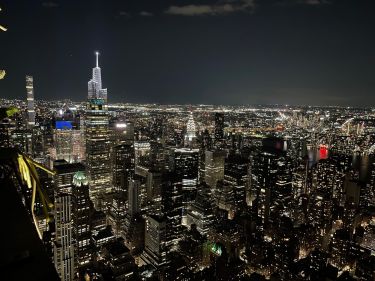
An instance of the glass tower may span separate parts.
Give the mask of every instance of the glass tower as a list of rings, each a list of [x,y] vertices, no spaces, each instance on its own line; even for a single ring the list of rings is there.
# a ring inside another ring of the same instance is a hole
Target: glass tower
[[[110,146],[109,135],[109,120],[107,102],[107,89],[102,89],[101,70],[98,64],[98,57],[99,53],[97,51],[96,56],[96,66],[93,70],[92,74],[93,74],[92,78],[88,83],[88,99],[86,113],[85,131],[86,137],[86,149],[87,175],[89,180],[90,192],[90,196],[97,207],[97,196],[110,190],[110,161],[109,150]]]

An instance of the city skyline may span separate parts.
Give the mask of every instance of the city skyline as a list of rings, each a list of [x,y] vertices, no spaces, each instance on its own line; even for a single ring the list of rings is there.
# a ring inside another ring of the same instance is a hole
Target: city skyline
[[[5,43],[0,56],[0,117],[0,220],[3,225],[0,247],[0,275],[3,280],[32,281],[179,281],[375,281],[375,94],[375,63],[372,8],[375,4],[368,0],[178,0],[153,1],[55,0],[7,1],[0,9],[6,16],[0,19],[0,37]]]
[[[63,96],[77,101],[85,98],[85,78],[87,74],[87,66],[92,65],[92,54],[98,49],[103,55],[100,63],[108,70],[102,80],[112,91],[110,102],[177,104],[266,104],[366,106],[375,102],[373,95],[375,85],[372,78],[375,68],[373,51],[375,44],[372,34],[373,18],[370,12],[375,6],[371,1],[263,1],[241,1],[204,1],[186,2],[167,1],[162,4],[130,1],[126,4],[99,1],[74,3],[70,1],[16,1],[5,1],[2,7],[2,23],[9,29],[1,34],[4,48],[0,55],[1,67],[7,69],[7,74],[0,84],[1,95],[12,98],[20,98],[24,95],[20,82],[26,74],[34,76],[35,97],[48,100],[55,100]]]

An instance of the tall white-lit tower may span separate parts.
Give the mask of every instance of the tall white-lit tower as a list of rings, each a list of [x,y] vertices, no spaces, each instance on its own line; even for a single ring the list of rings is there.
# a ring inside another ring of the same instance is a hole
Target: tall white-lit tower
[[[99,53],[96,51],[96,65],[93,69],[91,79],[88,83],[88,99],[86,111],[85,133],[86,135],[86,149],[87,175],[89,180],[90,192],[90,196],[97,207],[99,205],[97,199],[100,194],[110,191],[110,161],[109,120],[107,102],[107,89],[102,89],[101,72],[98,60]]]
[[[27,100],[27,104],[28,120],[28,124],[27,124],[29,128],[33,128],[35,125],[35,117],[34,98],[33,79],[33,77],[31,76],[26,76],[26,82]]]
[[[91,99],[99,98],[105,100],[103,101],[107,102],[107,89],[102,89],[101,69],[99,66],[99,52],[95,52],[96,58],[96,65],[92,70],[92,78],[88,83],[88,98]]]

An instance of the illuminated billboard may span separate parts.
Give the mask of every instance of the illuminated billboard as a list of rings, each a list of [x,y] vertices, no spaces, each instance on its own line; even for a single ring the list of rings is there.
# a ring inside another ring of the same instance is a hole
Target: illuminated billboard
[[[67,130],[72,129],[72,122],[70,121],[56,121],[56,129],[63,130]]]

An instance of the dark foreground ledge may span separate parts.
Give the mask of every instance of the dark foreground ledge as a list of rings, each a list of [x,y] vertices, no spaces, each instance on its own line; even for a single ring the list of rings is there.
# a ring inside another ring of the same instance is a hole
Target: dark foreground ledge
[[[19,281],[28,280],[49,281],[60,280],[54,267],[47,255],[41,240],[39,238],[34,225],[12,181],[0,175],[0,243],[0,272],[1,280],[15,280]]]

